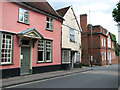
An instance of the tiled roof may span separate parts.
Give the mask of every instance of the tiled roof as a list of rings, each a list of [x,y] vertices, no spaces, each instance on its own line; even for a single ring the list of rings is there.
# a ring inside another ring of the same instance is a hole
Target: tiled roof
[[[71,6],[66,7],[61,9],[56,10],[58,14],[60,14],[63,18],[64,16],[68,10]]]

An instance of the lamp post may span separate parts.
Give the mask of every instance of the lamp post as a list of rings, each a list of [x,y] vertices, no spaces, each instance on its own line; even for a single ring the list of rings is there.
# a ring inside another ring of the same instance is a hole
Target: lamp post
[[[90,24],[91,37],[91,57],[90,62],[92,68],[93,56],[93,36],[92,29],[92,25]]]

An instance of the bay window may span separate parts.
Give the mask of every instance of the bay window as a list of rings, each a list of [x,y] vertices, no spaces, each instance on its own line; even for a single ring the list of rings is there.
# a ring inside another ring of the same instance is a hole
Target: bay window
[[[48,40],[38,40],[38,63],[41,62],[51,62],[52,60],[52,41]]]

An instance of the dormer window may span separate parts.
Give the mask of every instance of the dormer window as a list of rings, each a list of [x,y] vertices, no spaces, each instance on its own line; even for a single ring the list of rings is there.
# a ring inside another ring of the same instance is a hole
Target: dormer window
[[[26,23],[24,24],[29,24],[29,10],[23,9],[24,8],[19,8],[19,22]]]

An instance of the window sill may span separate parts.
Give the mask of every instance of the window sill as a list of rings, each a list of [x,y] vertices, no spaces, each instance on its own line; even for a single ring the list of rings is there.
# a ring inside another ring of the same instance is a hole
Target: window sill
[[[46,61],[42,62],[37,61],[37,64],[44,63],[52,63],[52,61],[46,62],[48,61],[44,62]]]
[[[31,25],[29,23],[21,22],[22,21],[17,21],[19,23],[26,24],[27,25]]]
[[[53,33],[53,29],[46,28],[47,31],[52,31]]]
[[[4,64],[0,64],[0,66],[11,65],[13,65],[13,63],[8,63]]]
[[[71,40],[69,41],[75,43],[75,41],[71,41]]]

